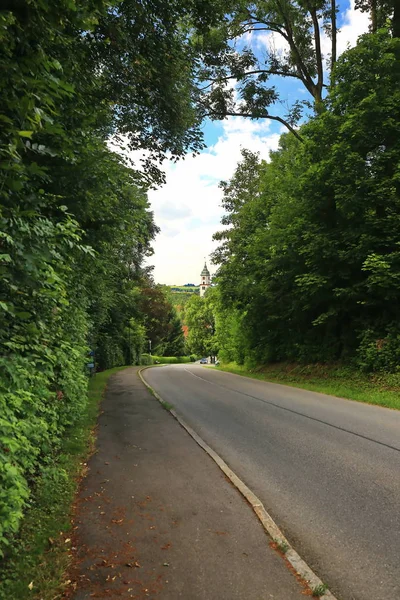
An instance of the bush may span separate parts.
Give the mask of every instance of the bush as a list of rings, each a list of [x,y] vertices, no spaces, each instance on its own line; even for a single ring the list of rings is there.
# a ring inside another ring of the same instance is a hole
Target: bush
[[[170,357],[156,356],[152,356],[153,361],[153,365],[154,363],[165,364],[174,364],[187,363],[191,362],[191,358],[187,356],[179,357]]]
[[[381,337],[371,330],[367,330],[362,336],[360,345],[357,352],[357,363],[360,369],[365,372],[370,372],[385,371],[393,373],[399,370],[400,364],[400,334],[396,331],[392,331],[384,337]]]
[[[155,364],[154,363],[154,360],[152,356],[149,354],[145,354],[142,354],[140,358],[140,365],[146,366]]]

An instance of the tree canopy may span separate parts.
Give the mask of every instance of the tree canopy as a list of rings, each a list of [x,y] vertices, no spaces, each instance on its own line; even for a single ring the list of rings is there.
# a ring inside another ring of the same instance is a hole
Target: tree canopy
[[[268,164],[247,150],[232,179],[222,185],[227,215],[222,222],[230,227],[214,236],[222,242],[214,257],[220,266],[216,279],[223,306],[231,308],[230,315],[221,321],[224,331],[233,330],[241,352],[226,350],[231,359],[260,362],[270,360],[336,360],[342,358],[353,358],[365,369],[396,369],[400,358],[399,303],[399,264],[400,199],[399,176],[400,78],[398,52],[400,40],[382,32],[365,35],[356,47],[340,56],[335,71],[335,84],[326,101],[328,109],[301,127],[302,145],[290,133],[282,136],[279,150],[272,152]]]
[[[337,59],[337,37],[339,29],[337,21],[338,6],[336,0],[305,1],[267,0],[252,2],[245,0],[231,0],[225,3],[225,11],[217,26],[211,27],[204,33],[194,37],[194,44],[201,57],[199,79],[203,84],[200,90],[199,105],[203,113],[213,119],[221,119],[234,115],[258,119],[265,118],[280,122],[296,136],[301,137],[296,127],[304,115],[324,110],[326,93],[334,81],[334,69]],[[370,14],[372,31],[376,31],[390,21],[395,36],[399,34],[399,8],[394,0],[359,1],[358,7]],[[276,84],[277,78],[285,78],[296,82],[302,86],[309,98],[284,106],[286,99],[280,95]]]
[[[0,14],[0,179],[0,295],[0,346],[0,555],[19,527],[30,492],[30,484],[38,474],[51,473],[51,464],[62,434],[79,416],[85,408],[88,370],[87,363],[96,362],[99,369],[138,362],[148,338],[146,315],[140,304],[150,277],[144,263],[157,230],[147,201],[146,186],[162,181],[159,163],[167,154],[176,159],[188,151],[196,152],[203,146],[197,112],[194,105],[193,60],[184,24],[189,12],[200,29],[208,24],[207,6],[196,2],[126,1],[22,0],[2,3]],[[109,140],[145,154],[139,169],[110,150]],[[171,344],[178,344],[179,332],[175,315],[171,315]]]

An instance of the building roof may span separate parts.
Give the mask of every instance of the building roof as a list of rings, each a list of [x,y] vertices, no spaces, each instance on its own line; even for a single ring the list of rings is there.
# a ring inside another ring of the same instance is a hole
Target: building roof
[[[210,277],[210,273],[207,267],[206,261],[203,268],[203,269],[201,273],[201,276],[206,276]]]

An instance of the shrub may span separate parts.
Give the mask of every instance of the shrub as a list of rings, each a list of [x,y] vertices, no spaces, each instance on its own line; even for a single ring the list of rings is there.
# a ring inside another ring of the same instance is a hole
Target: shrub
[[[187,363],[191,362],[191,361],[190,357],[186,356],[180,357],[170,357],[156,356],[151,357],[153,358],[154,363],[165,364],[174,364]]]
[[[381,337],[370,329],[363,333],[357,353],[357,362],[360,369],[365,372],[378,371],[382,371],[395,372],[399,370],[400,364],[400,333],[393,331],[389,332],[385,337]]]
[[[151,365],[155,364],[154,363],[153,357],[149,354],[145,354],[147,353],[143,354],[142,354],[140,358],[140,365],[146,366]]]

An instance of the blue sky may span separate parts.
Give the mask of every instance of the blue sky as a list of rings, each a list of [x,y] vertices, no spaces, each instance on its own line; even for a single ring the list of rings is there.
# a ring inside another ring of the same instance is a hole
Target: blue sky
[[[263,159],[268,159],[269,151],[277,148],[279,137],[284,128],[279,123],[266,120],[255,121],[236,117],[231,117],[220,122],[205,122],[204,127],[204,135],[207,148],[197,157],[188,156],[185,160],[175,163],[165,161],[164,167],[166,172],[167,182],[164,186],[149,193],[149,197],[157,225],[162,229],[154,244],[154,254],[148,262],[154,266],[155,280],[159,283],[171,284],[198,283],[204,262],[204,257],[208,257],[217,245],[212,240],[213,233],[218,230],[221,217],[223,213],[221,206],[221,191],[218,186],[219,181],[230,178],[241,155],[241,148],[248,148],[259,152]],[[338,24],[341,29],[338,39],[338,49],[339,53],[346,49],[347,45],[353,46],[359,36],[368,29],[368,16],[354,10],[354,0],[340,2]],[[299,81],[292,79],[283,80],[277,76],[273,82],[282,96],[290,103],[297,99],[307,98]],[[260,39],[259,44],[271,43],[270,39]],[[215,272],[216,267],[209,264],[211,272]],[[274,44],[279,46],[280,40],[273,40]],[[327,40],[323,41],[323,47],[327,47]]]

